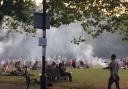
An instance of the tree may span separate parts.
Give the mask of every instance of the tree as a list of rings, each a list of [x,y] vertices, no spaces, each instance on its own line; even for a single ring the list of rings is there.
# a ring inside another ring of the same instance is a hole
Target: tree
[[[19,26],[23,28],[25,31],[26,32],[31,32],[29,33],[33,32],[32,33],[36,31],[31,27],[33,23],[33,13],[35,10],[35,5],[36,7],[34,0],[0,0],[0,24],[2,28],[0,29],[8,29],[9,27],[9,31],[15,29],[15,31],[18,31],[18,29],[17,29]]]
[[[94,37],[94,38],[98,36],[103,32],[105,31],[112,32],[119,32],[119,33],[124,35],[123,39],[126,40],[128,40],[128,0],[50,0],[48,4],[48,13],[49,13],[53,16],[52,20],[51,25],[57,27],[63,24],[69,24],[72,22],[77,22],[79,21],[83,27],[83,29]],[[93,26],[95,28],[97,29],[95,30],[90,28]]]
[[[118,32],[123,35],[124,35],[123,39],[126,40],[128,40],[128,0],[49,0],[49,2],[47,2],[47,13],[51,14],[53,18],[52,18],[51,22],[51,26],[58,27],[63,24],[69,24],[72,22],[80,22],[84,30],[93,36],[94,38],[98,36],[103,32],[105,31],[112,32]],[[13,18],[13,21],[9,24],[13,27],[17,27],[22,24],[22,27],[28,32],[35,32],[35,31],[32,26],[33,20],[33,14],[36,8],[34,0],[0,0],[0,21],[3,22],[3,18],[5,15],[9,16]],[[97,29],[95,30],[91,28],[92,27]]]

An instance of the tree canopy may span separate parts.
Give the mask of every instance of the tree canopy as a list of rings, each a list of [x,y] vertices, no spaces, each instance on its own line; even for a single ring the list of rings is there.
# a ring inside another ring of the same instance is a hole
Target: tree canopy
[[[100,35],[103,31],[114,32],[118,32],[124,36],[123,38],[124,40],[128,40],[128,0],[49,0],[49,2],[47,2],[47,13],[48,13],[52,16],[51,25],[51,26],[55,27],[59,27],[60,25],[67,24],[67,25],[71,23],[72,22],[80,22],[84,30],[93,36],[94,38]],[[18,26],[17,25],[17,21],[20,22],[25,29],[28,29],[25,31],[31,32],[35,32],[35,30],[28,30],[29,27],[31,27],[33,22],[33,14],[36,8],[36,4],[35,4],[34,0],[0,0],[0,21],[2,22],[3,17],[7,15],[13,18],[13,20],[17,20],[16,21],[12,21],[12,27]]]
[[[94,38],[100,35],[103,31],[114,32],[119,32],[119,33],[124,35],[123,39],[126,40],[128,40],[128,0],[50,0],[48,4],[48,13],[53,14],[51,15],[55,18],[52,19],[51,25],[57,27],[63,24],[68,24],[72,22],[80,22],[84,30],[93,36]]]
[[[29,31],[27,32],[32,32],[32,29],[30,25],[34,24],[33,23],[33,13],[35,10],[35,5],[36,7],[34,0],[0,0],[0,24],[3,25],[3,23],[6,23],[6,26],[4,26],[4,28],[1,29],[5,29],[5,27],[12,27],[11,31],[13,29],[15,29],[16,30],[18,26],[21,26],[26,32]],[[8,15],[8,19],[7,17]],[[3,27],[2,25],[1,27]]]

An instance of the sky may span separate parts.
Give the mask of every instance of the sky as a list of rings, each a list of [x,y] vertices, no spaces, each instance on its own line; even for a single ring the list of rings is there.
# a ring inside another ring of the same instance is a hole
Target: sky
[[[35,1],[37,5],[41,3],[42,3],[43,0],[35,0]]]

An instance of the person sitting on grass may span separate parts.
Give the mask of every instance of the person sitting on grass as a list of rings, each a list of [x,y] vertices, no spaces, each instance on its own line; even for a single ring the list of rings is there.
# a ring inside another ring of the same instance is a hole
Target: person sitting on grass
[[[2,75],[9,75],[9,67],[6,63],[5,65],[3,65],[2,71]]]
[[[67,72],[66,73],[66,68],[64,64],[63,63],[59,63],[59,69],[60,77],[63,76],[67,76],[68,77],[70,82],[72,82],[72,78],[71,73]]]
[[[118,62],[115,61],[116,57],[116,56],[117,55],[113,54],[111,56],[111,61],[109,65],[110,73],[109,81],[108,82],[108,89],[111,89],[111,87],[113,83],[114,82],[115,82],[116,88],[116,89],[120,89],[119,82],[120,78],[119,77],[118,70],[119,72],[119,66]]]

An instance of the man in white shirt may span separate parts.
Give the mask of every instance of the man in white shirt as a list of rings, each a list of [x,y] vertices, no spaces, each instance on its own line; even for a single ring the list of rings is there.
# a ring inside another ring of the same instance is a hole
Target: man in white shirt
[[[113,53],[111,56],[111,61],[109,65],[110,73],[109,81],[108,82],[108,89],[111,89],[112,84],[115,82],[116,88],[119,89],[120,89],[119,82],[120,78],[119,77],[118,70],[119,72],[119,66],[118,62],[115,61],[116,57],[115,53],[114,55]]]

